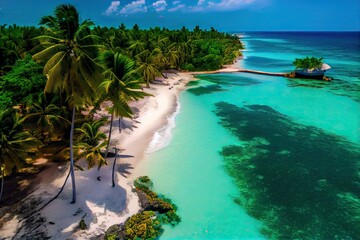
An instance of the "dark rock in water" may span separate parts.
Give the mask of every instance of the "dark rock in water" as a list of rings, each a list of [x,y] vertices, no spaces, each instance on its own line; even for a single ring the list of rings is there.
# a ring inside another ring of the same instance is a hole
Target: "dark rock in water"
[[[150,201],[149,201],[145,192],[141,190],[137,189],[136,188],[136,192],[139,198],[140,206],[144,209],[146,209],[150,207]]]
[[[149,211],[144,211],[130,217],[124,224],[111,226],[106,232],[105,239],[155,239],[161,235],[164,231],[161,227],[161,221],[157,220],[155,212]]]
[[[122,236],[122,232],[123,228],[119,224],[115,224],[108,228],[103,239],[107,240],[108,239],[125,239],[119,236]]]
[[[300,73],[294,71],[284,75],[287,78],[294,78],[305,79],[316,80],[331,81],[331,78],[326,76],[323,75],[325,74],[315,75],[303,75]]]
[[[169,211],[173,211],[175,209],[174,208],[171,204],[167,202],[162,199],[158,198],[157,194],[154,193],[152,194],[147,193],[142,190],[138,189],[136,189],[136,191],[139,197],[139,201],[142,208],[147,211],[156,211],[160,213],[160,214],[165,213]]]

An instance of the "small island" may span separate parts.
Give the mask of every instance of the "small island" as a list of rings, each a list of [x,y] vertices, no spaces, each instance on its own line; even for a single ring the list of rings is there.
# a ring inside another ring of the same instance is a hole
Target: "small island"
[[[293,64],[296,68],[294,72],[292,74],[295,78],[299,78],[316,79],[321,80],[330,81],[330,78],[324,76],[325,72],[331,68],[328,64],[324,63],[323,62],[323,58],[310,57],[307,57],[303,58],[296,58]]]

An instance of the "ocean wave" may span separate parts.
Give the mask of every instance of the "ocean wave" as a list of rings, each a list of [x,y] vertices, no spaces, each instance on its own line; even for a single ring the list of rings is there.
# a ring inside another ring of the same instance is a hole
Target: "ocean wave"
[[[176,105],[176,109],[174,113],[173,113],[169,116],[167,118],[166,124],[162,128],[155,132],[151,141],[146,151],[146,153],[152,153],[160,150],[166,147],[170,144],[172,137],[172,131],[176,126],[175,119],[177,115],[180,111],[180,105],[178,97],[177,96]]]

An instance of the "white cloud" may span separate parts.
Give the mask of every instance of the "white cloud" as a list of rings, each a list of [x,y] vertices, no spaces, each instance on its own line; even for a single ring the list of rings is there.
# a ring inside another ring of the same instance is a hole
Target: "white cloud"
[[[225,11],[239,9],[245,7],[249,4],[255,1],[256,0],[221,0],[219,3],[209,2],[208,5],[209,8],[217,9],[219,11]]]
[[[180,4],[176,6],[167,10],[170,12],[174,12],[180,10],[185,9],[186,5],[184,4]]]
[[[148,7],[153,8],[155,11],[160,12],[167,10],[169,12],[174,12],[178,11],[187,12],[219,12],[232,11],[248,7],[249,6],[254,6],[253,2],[260,3],[266,0],[194,0],[191,5],[186,5],[180,2],[182,0],[157,0],[151,1],[154,3],[146,5],[146,0],[132,0],[127,4],[124,7],[120,8],[120,0],[112,1],[110,5],[104,13],[106,15],[110,15],[114,13],[125,15],[128,15],[138,13],[144,13],[148,12]],[[172,8],[168,8],[171,4]],[[168,4],[169,1],[172,2]]]
[[[247,7],[247,6],[256,1],[257,0],[221,0],[216,2],[214,1],[210,1],[206,4],[205,0],[198,0],[198,2],[197,6],[191,6],[189,7],[190,11],[197,12],[202,12],[214,11],[212,12],[219,11],[231,11],[236,10]]]
[[[107,9],[104,14],[106,15],[110,15],[115,12],[117,12],[118,8],[120,5],[120,1],[112,1],[110,5]]]
[[[142,12],[147,12],[147,6],[145,6],[145,0],[134,0],[134,1],[126,5],[120,10],[119,14],[122,14],[127,15]]]
[[[167,5],[166,0],[159,0],[155,2],[152,5],[157,12],[160,12],[165,10]]]

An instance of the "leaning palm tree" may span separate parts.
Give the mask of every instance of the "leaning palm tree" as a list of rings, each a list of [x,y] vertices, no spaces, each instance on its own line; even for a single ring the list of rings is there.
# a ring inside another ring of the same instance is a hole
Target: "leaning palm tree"
[[[93,59],[96,57],[99,46],[94,44],[94,36],[90,35],[90,27],[94,24],[90,21],[86,20],[80,24],[78,10],[72,5],[59,5],[54,12],[54,16],[46,16],[41,19],[40,24],[46,26],[46,31],[49,35],[44,35],[37,38],[45,49],[32,57],[39,62],[45,63],[44,72],[48,79],[45,88],[45,92],[53,92],[62,95],[66,94],[69,106],[72,110],[72,115],[70,135],[70,168],[73,192],[72,203],[76,203],[76,190],[74,169],[73,138],[75,115],[76,108],[86,103],[92,102],[101,79],[100,69]]]
[[[42,144],[39,140],[35,138],[28,132],[23,129],[22,119],[20,119],[19,114],[16,113],[14,109],[10,108],[0,113],[0,176],[1,180],[0,201],[2,197],[4,185],[4,177],[11,174],[15,170],[20,169],[30,163],[30,154],[36,152],[37,150]]]
[[[106,51],[102,54],[100,59],[106,70],[103,74],[105,78],[104,82],[100,86],[103,92],[104,98],[112,101],[112,106],[108,109],[111,115],[110,124],[110,128],[108,140],[108,144],[106,148],[105,157],[109,150],[114,116],[119,117],[132,117],[132,112],[128,104],[129,100],[137,100],[149,95],[141,90],[141,84],[143,81],[134,71],[136,66],[134,61],[118,52]]]

